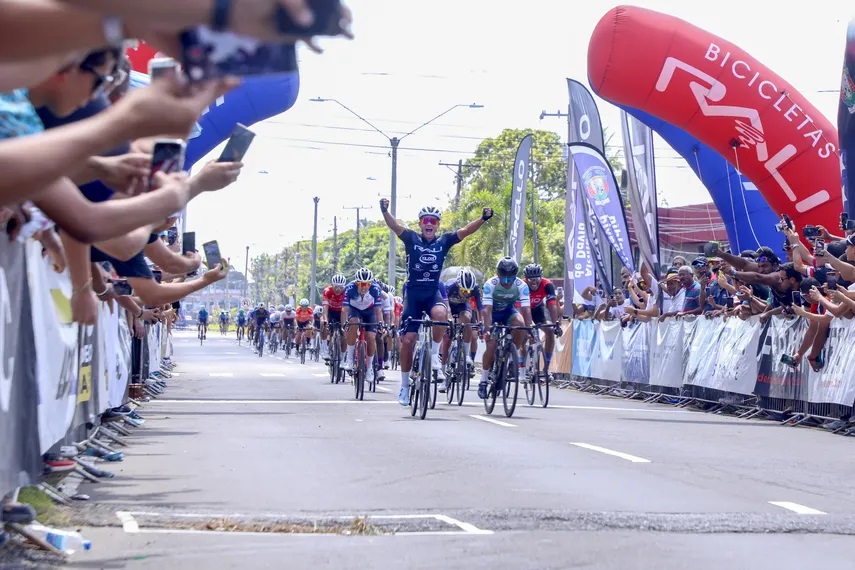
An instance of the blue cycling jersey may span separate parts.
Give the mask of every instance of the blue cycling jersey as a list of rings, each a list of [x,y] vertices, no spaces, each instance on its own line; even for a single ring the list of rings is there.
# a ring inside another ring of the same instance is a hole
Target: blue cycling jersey
[[[469,296],[464,296],[461,292],[459,287],[455,279],[450,279],[445,283],[445,287],[447,294],[447,299],[451,305],[459,305],[464,304],[469,308],[469,299],[474,297],[477,310],[481,311],[483,307],[480,287],[476,284]]]
[[[355,310],[364,310],[383,305],[382,304],[383,295],[381,289],[377,285],[372,283],[365,295],[360,294],[356,282],[349,282],[344,289],[344,298],[342,304]]]
[[[198,313],[198,320],[201,321],[206,321],[208,318],[208,313],[205,309],[201,309]]]
[[[440,277],[446,257],[451,247],[460,242],[457,232],[448,232],[430,241],[425,240],[421,234],[406,228],[399,237],[404,243],[406,254],[407,278],[406,282],[410,287],[429,288],[436,288],[440,282]]]

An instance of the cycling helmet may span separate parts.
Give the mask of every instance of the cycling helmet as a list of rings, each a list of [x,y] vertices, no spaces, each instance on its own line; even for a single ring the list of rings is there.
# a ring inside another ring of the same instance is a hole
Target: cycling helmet
[[[383,292],[388,294],[390,291],[390,289],[388,285],[384,283],[380,282],[379,284]]]
[[[305,308],[309,306],[309,302],[308,299],[304,298],[300,300],[300,306],[301,308]]]
[[[540,278],[543,274],[542,267],[535,263],[533,263],[526,266],[524,270],[525,277],[528,279]]]
[[[333,286],[342,286],[342,287],[346,285],[346,278],[342,275],[338,274],[333,276],[331,281]]]
[[[280,304],[277,308],[278,311],[284,311],[286,307],[285,306]]]
[[[293,311],[293,307],[289,304],[284,307],[285,312],[289,312]]]
[[[396,294],[395,289],[394,287],[390,287],[388,293],[394,297],[396,296]]]
[[[355,276],[355,280],[358,282],[373,282],[373,274],[371,270],[367,268],[361,268],[356,271]]]
[[[314,314],[317,315],[321,315],[323,312],[323,308],[320,306],[315,306],[314,309]]]
[[[259,308],[264,308],[265,306],[266,305],[262,302],[259,303]]]
[[[440,220],[442,219],[442,215],[440,210],[433,206],[424,206],[420,211],[418,216],[419,220],[427,216],[431,216],[435,217]]]
[[[499,277],[516,277],[519,269],[518,263],[512,257],[504,257],[497,263],[497,273]]]
[[[461,289],[472,290],[477,286],[477,280],[473,272],[467,266],[459,270],[456,277],[456,283]]]

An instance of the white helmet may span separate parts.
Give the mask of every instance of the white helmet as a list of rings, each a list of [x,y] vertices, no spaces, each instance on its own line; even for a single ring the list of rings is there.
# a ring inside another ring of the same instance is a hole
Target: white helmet
[[[287,305],[286,305],[284,310],[287,312],[291,312],[293,309],[291,305],[289,304]]]
[[[374,277],[372,271],[367,268],[361,268],[356,271],[355,276],[355,280],[358,282],[372,282]]]
[[[342,287],[346,285],[346,279],[343,275],[337,274],[332,277],[332,278],[331,282],[333,286],[340,286]]]
[[[424,206],[420,211],[418,216],[419,220],[426,216],[431,216],[435,217],[440,220],[442,219],[442,215],[440,210],[433,206]]]
[[[473,272],[467,267],[462,267],[459,271],[456,277],[456,283],[461,289],[472,290],[477,286],[477,279]]]
[[[314,309],[314,315],[320,315],[323,313],[323,309],[322,306],[315,306]]]
[[[280,312],[285,310],[285,306],[280,304],[277,308]]]
[[[304,298],[300,300],[300,306],[301,308],[305,308],[309,306],[309,302],[308,299]]]

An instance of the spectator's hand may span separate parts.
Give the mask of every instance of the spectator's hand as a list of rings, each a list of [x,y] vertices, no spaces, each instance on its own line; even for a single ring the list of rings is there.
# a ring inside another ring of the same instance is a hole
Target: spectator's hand
[[[238,79],[231,77],[188,85],[180,78],[167,75],[152,82],[149,86],[131,91],[114,106],[115,112],[122,114],[122,120],[126,122],[130,138],[142,138],[160,136],[167,134],[182,134],[186,136],[190,131],[204,110],[220,97],[241,83]]]
[[[153,322],[158,319],[159,309],[154,309],[144,308],[141,316],[139,320],[147,322]]]
[[[825,227],[821,225],[817,225],[816,227],[820,232],[821,238],[827,241],[831,241],[834,239],[833,238],[830,233]]]
[[[217,264],[210,270],[204,274],[202,278],[207,284],[211,284],[221,280],[225,278],[228,274],[230,267],[226,264]]]
[[[8,238],[12,241],[16,240],[22,228],[30,219],[29,214],[27,209],[21,205],[17,205],[9,208],[4,207],[0,213],[0,221],[5,224],[5,228]]]
[[[142,339],[145,334],[145,329],[144,324],[140,318],[134,318],[133,321],[134,336],[139,339]]]
[[[811,287],[808,294],[809,298],[815,303],[819,303],[822,296],[819,290],[815,287]]]
[[[243,164],[239,162],[218,162],[214,160],[204,165],[197,175],[192,178],[192,182],[195,186],[203,191],[215,191],[225,188],[235,182],[240,175]]]
[[[98,303],[98,299],[91,288],[87,287],[72,294],[71,304],[72,312],[72,320],[82,325],[92,325],[97,324],[99,307]]]
[[[389,199],[384,198],[382,199],[381,199],[379,203],[381,211],[381,213],[386,213],[388,210],[390,203]]]
[[[182,256],[192,261],[197,270],[201,266],[202,260],[201,256],[198,252],[193,251],[187,252]]]
[[[136,183],[147,180],[151,163],[151,156],[144,153],[129,153],[120,156],[104,157],[94,157],[90,159],[98,179],[113,190],[124,193],[132,193],[136,187]]]
[[[627,306],[624,311],[630,315],[634,315],[637,311],[637,309],[633,306]]]
[[[831,300],[839,304],[844,302],[848,297],[843,293],[839,290],[829,290],[829,296]]]
[[[44,255],[50,256],[53,268],[56,273],[60,273],[64,272],[67,265],[67,260],[64,249],[61,242],[57,237],[56,232],[52,229],[40,232],[38,238],[44,249]]]
[[[184,204],[189,200],[191,195],[187,172],[179,172],[168,174],[161,172],[157,172],[154,177],[154,181],[155,191],[162,192],[171,191],[177,193]]]

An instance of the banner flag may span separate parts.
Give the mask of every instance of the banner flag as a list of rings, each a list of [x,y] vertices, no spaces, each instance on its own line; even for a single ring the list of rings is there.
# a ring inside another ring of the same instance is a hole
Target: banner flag
[[[520,263],[522,258],[525,228],[526,203],[527,186],[530,175],[530,168],[532,141],[532,134],[524,137],[519,145],[514,162],[513,185],[510,209],[509,236],[509,246],[510,256]]]
[[[627,162],[628,185],[627,189],[636,240],[639,248],[641,262],[646,265],[657,279],[661,279],[659,263],[659,241],[657,195],[655,177],[653,138],[652,130],[634,117],[627,114],[625,110],[621,110],[621,123],[623,135],[624,152]]]
[[[38,404],[39,398],[33,354],[34,337],[32,328],[31,305],[27,282],[24,245],[15,242],[11,242],[4,237],[0,243],[0,495],[38,481],[43,469],[41,459],[38,426]]]
[[[71,319],[71,298],[72,288],[68,272],[60,274],[55,272],[49,259],[42,255],[42,244],[31,239],[27,244],[27,263],[32,309],[32,325],[34,333],[35,371],[39,394],[38,414],[40,449],[43,454],[65,437],[73,421],[77,402],[76,384],[78,369],[78,325]]]
[[[855,133],[855,96],[855,19],[848,24],[838,108],[837,128],[838,132],[838,146],[840,158],[843,190],[842,195],[842,211],[848,213],[851,218],[855,219],[855,214],[852,210],[855,206],[855,180]]]
[[[601,152],[590,145],[583,143],[573,143],[569,145],[571,159],[573,161],[588,203],[609,243],[625,267],[632,272],[635,271],[627,228],[617,182],[609,164]]]

